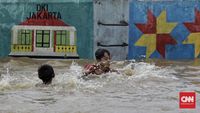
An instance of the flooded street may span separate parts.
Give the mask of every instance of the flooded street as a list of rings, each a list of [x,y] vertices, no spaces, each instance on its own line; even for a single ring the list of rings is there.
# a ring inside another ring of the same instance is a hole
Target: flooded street
[[[83,65],[87,63],[91,63],[93,61],[75,60],[52,60],[21,58],[5,58],[0,60],[0,113],[179,113],[200,113],[200,60],[186,61],[173,61],[159,60],[137,61],[113,61],[111,67],[114,69],[119,70],[120,74],[114,72],[105,74],[100,76],[91,77],[86,80],[81,78]],[[42,82],[37,75],[37,69],[42,64],[49,64],[53,66],[55,74],[52,85],[44,87],[39,87],[35,85]],[[187,110],[179,109],[179,91],[196,91],[196,109],[189,109]]]

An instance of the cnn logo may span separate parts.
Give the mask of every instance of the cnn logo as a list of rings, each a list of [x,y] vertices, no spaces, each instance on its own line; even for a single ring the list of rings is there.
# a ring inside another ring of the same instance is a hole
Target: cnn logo
[[[179,107],[184,109],[189,108],[190,109],[194,109],[196,106],[196,97],[195,92],[180,92],[179,97]]]

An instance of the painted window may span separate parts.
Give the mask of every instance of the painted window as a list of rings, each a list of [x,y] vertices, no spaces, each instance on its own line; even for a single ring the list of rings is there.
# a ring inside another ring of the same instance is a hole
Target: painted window
[[[37,30],[36,33],[36,47],[40,47],[49,48],[50,46],[50,31],[48,30]]]
[[[70,32],[69,31],[59,30],[61,31],[56,31],[56,45],[60,45],[63,46],[70,45],[70,35],[69,37]]]
[[[30,30],[19,30],[18,33],[18,39],[17,37],[18,41],[17,39],[18,43],[18,44],[23,45],[31,45],[32,43],[32,31]]]

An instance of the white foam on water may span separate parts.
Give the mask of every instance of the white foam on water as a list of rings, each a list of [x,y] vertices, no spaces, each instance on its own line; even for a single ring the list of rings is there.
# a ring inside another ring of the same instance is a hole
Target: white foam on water
[[[71,76],[73,79],[73,80],[76,84],[78,89],[85,88],[90,88],[94,89],[98,87],[102,87],[103,83],[103,82],[98,81],[98,78],[103,77],[101,76],[91,75],[93,76],[89,79],[91,80],[85,80],[82,78],[80,77],[83,76],[83,67],[82,67],[76,62],[72,62],[72,63],[68,72],[69,73],[65,73],[65,74],[69,74],[70,71]]]
[[[13,65],[13,61],[11,62],[9,62],[5,64],[2,71],[3,71],[3,74],[1,74],[0,79],[0,90],[15,90],[27,88],[33,87],[36,83],[37,82],[35,78],[37,77],[32,75],[37,75],[31,71],[21,71],[13,70],[13,67],[15,67],[19,68],[21,66],[19,65],[20,66]]]
[[[68,70],[66,67],[66,72],[60,74],[55,77],[56,82],[57,86],[57,89],[61,90],[63,88],[66,90],[70,90],[68,89],[75,90],[84,90],[89,89],[93,90],[104,87],[105,85],[114,83],[115,84],[119,84],[125,82],[123,81],[131,80],[142,79],[151,78],[168,79],[173,79],[177,80],[177,78],[172,74],[175,73],[173,69],[171,69],[168,67],[159,67],[154,64],[147,63],[141,62],[131,62],[127,64],[126,65],[127,61],[118,62],[117,61],[116,66],[117,67],[117,65],[121,65],[125,64],[123,67],[123,68],[115,68],[119,71],[119,73],[115,72],[112,72],[100,75],[89,75],[87,80],[81,78],[81,76],[84,74],[82,73],[83,67],[78,64],[77,62],[73,61]]]
[[[141,78],[156,77],[162,78],[177,79],[177,78],[172,74],[176,72],[175,71],[169,67],[159,67],[154,64],[147,63],[143,62],[140,62],[136,63],[131,63],[126,66],[125,65],[125,69],[133,69],[134,73],[133,77],[136,78]]]
[[[143,62],[138,62],[132,61],[118,61],[113,63],[117,64],[112,67],[119,71],[119,73],[115,72],[112,72],[100,75],[93,75],[89,76],[88,81],[80,77],[83,75],[83,67],[79,65],[76,61],[72,61],[72,62],[69,68],[68,67],[64,68],[66,70],[61,72],[57,72],[57,74],[53,80],[53,82],[55,90],[80,90],[89,89],[94,90],[105,86],[106,84],[119,83],[119,84],[127,80],[142,79],[156,77],[162,79],[178,79],[173,75],[174,71],[174,70],[167,67],[159,67],[154,64],[147,63]],[[42,81],[38,78],[37,72],[37,69],[35,69],[35,72],[31,70],[21,71],[18,70],[14,72],[10,72],[10,70],[13,71],[10,63],[7,63],[4,67],[7,71],[3,74],[1,75],[0,86],[0,90],[11,89],[18,89],[29,88],[33,87],[38,83]],[[50,61],[55,65],[59,66],[60,62],[58,62]],[[123,67],[121,68],[117,67],[119,66]],[[13,63],[15,61],[12,61],[12,65]],[[49,60],[48,63],[50,63]]]
[[[12,78],[10,76],[9,70],[10,69],[6,68],[6,74],[2,74],[1,76],[0,85],[0,90],[8,89],[12,86],[10,86],[10,82]]]
[[[183,79],[179,76],[178,81],[175,74],[179,74],[176,69],[180,70],[181,72],[188,68],[188,66],[183,67],[179,64],[174,68],[177,65],[169,66],[158,66],[152,63],[129,61],[120,61],[112,62],[111,67],[114,69],[119,70],[119,73],[115,72],[111,72],[100,75],[92,75],[87,79],[81,78],[83,66],[82,67],[83,62],[79,61],[48,61],[44,60],[41,62],[33,60],[27,61],[22,60],[16,61],[14,60],[7,63],[3,62],[5,65],[1,66],[0,86],[1,98],[1,106],[0,111],[6,112],[35,113],[43,113],[44,111],[56,112],[78,112],[101,112],[99,113],[121,112],[125,111],[130,112],[148,112],[152,113],[159,112],[166,112],[159,108],[166,108],[170,112],[178,112],[177,104],[179,91],[192,91],[200,89],[189,82],[191,82]],[[56,75],[51,84],[44,87],[38,87],[34,85],[43,82],[38,78],[37,69],[42,63],[47,63],[54,67]],[[23,67],[26,66],[26,69]]]
[[[173,74],[176,73],[174,69],[170,67],[164,66],[166,67],[162,67],[156,66],[156,65],[152,63],[138,62],[132,61],[128,61],[129,62],[127,65],[127,61],[124,61],[119,63],[117,61],[116,66],[117,67],[119,65],[126,64],[121,68],[117,68],[115,69],[119,71],[121,75],[123,75],[127,76],[127,79],[140,79],[156,77],[162,79],[179,79]]]
[[[56,74],[55,77],[52,82],[53,86],[56,91],[75,91],[86,90],[88,89],[92,91],[93,90],[99,87],[102,87],[103,82],[102,82],[95,78],[96,79],[86,80],[85,80],[80,77],[84,74],[82,72],[83,70],[83,69],[77,62],[73,61],[70,66],[69,68],[65,68],[65,72],[61,73],[60,72],[57,76]]]

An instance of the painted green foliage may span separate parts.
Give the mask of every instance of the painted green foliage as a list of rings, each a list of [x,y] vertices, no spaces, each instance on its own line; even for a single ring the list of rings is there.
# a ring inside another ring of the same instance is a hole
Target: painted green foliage
[[[77,41],[78,53],[81,59],[82,58],[93,58],[93,2],[89,0],[85,0],[85,2],[80,2],[76,0],[73,1],[65,0],[58,2],[52,0],[48,3],[45,2],[46,5],[47,3],[49,7],[49,11],[51,11],[60,12],[62,19],[65,23],[75,27],[77,31]],[[32,12],[36,12],[36,4],[41,4],[41,1],[34,0],[36,1],[34,2],[19,2],[15,1],[9,2],[0,2],[0,53],[0,57],[3,57],[8,55],[10,51],[11,35],[11,29],[13,25],[17,25],[22,22],[26,20],[27,17],[29,17],[29,13]]]

